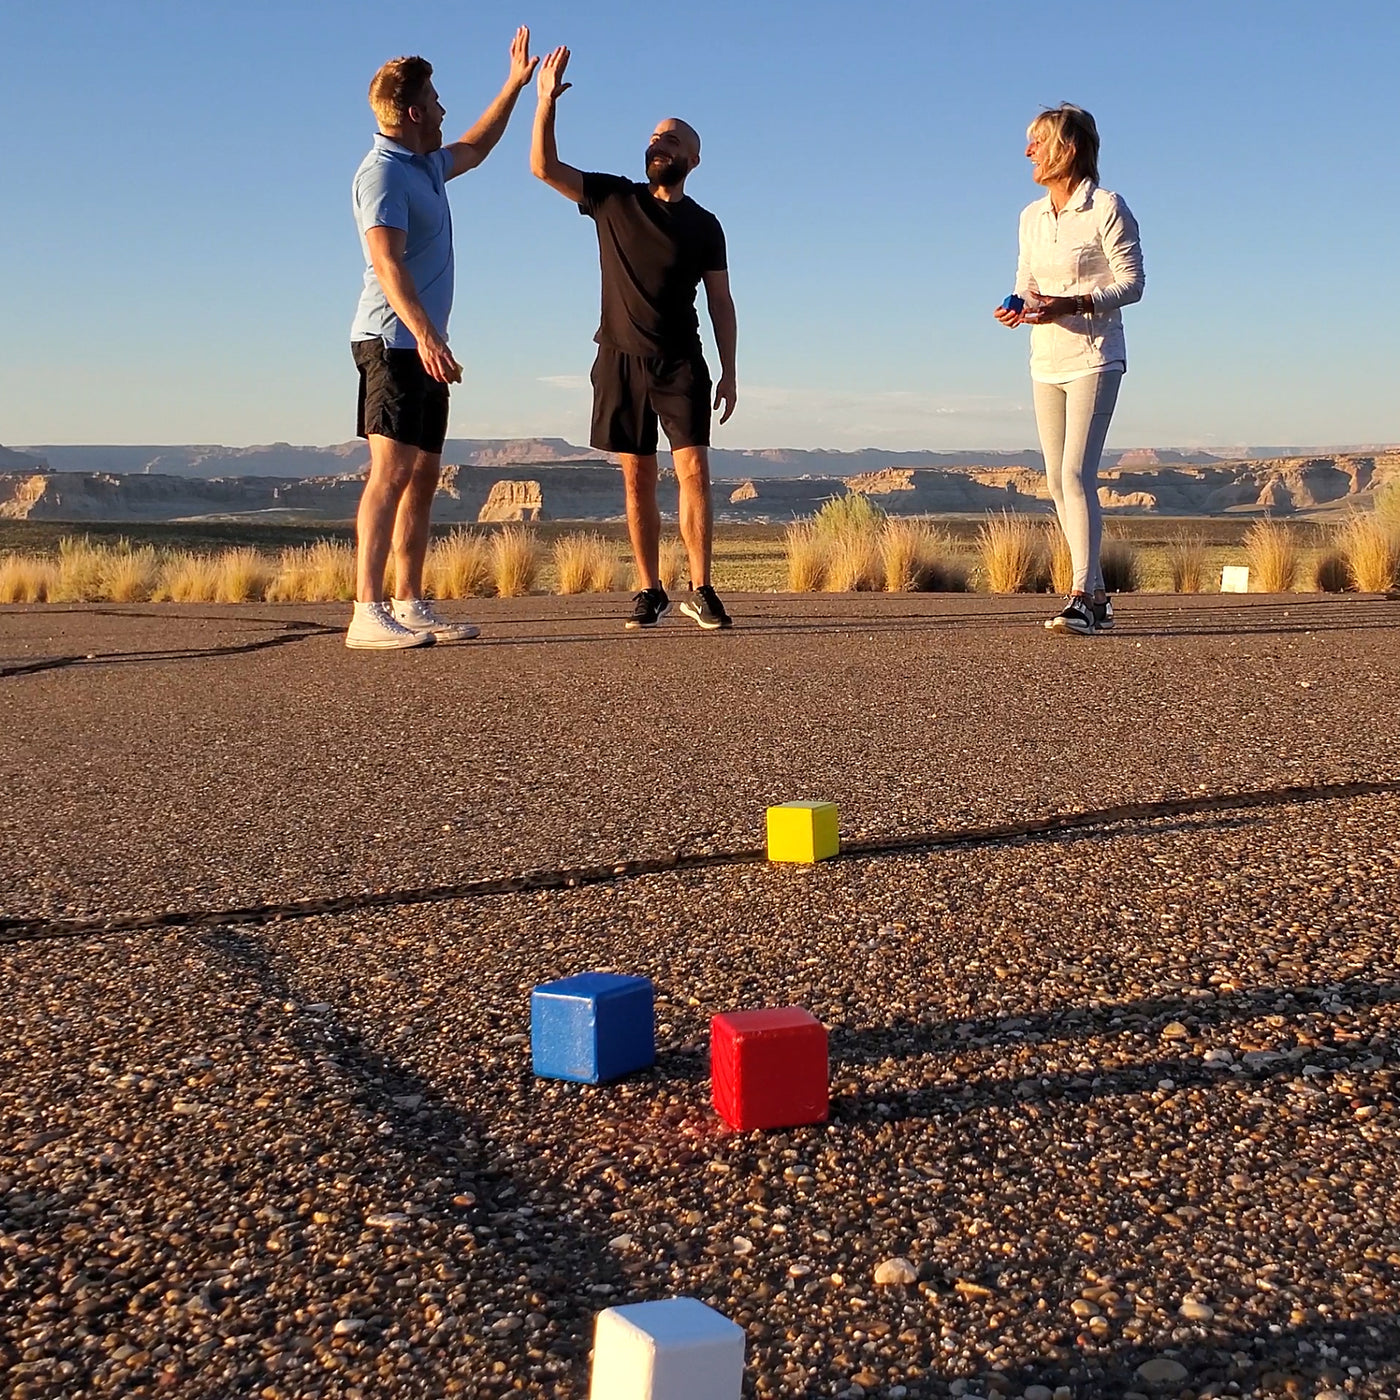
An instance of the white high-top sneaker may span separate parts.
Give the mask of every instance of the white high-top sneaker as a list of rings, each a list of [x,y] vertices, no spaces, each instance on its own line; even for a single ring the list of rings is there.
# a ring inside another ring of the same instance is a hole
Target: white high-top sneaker
[[[435,639],[431,632],[419,632],[405,626],[395,619],[388,602],[355,602],[354,614],[345,638],[345,646],[356,649],[403,649],[432,644]]]
[[[467,622],[454,622],[440,616],[429,601],[421,599],[394,599],[392,606],[393,617],[401,625],[417,633],[425,633],[431,636],[438,642],[453,642],[471,640],[479,635],[479,628]]]

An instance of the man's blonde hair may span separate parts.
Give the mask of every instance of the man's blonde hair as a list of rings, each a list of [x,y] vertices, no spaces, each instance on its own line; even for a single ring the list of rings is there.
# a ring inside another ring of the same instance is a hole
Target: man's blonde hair
[[[1039,162],[1043,179],[1068,179],[1076,185],[1088,178],[1097,184],[1099,180],[1098,160],[1100,140],[1095,120],[1089,112],[1072,104],[1062,103],[1058,107],[1044,109],[1028,126],[1027,137],[1041,142],[1043,148]]]
[[[369,87],[369,104],[381,128],[400,129],[407,124],[409,108],[421,101],[433,72],[432,64],[420,56],[401,56],[384,63],[375,74]]]

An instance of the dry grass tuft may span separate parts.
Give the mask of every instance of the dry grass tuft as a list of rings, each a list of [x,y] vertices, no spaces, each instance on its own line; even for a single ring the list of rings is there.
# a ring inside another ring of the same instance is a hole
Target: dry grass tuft
[[[1072,554],[1067,539],[1055,518],[1045,522],[1045,547],[1047,556],[1051,591],[1056,594],[1068,596],[1072,591],[1074,578]]]
[[[267,556],[255,548],[247,547],[228,550],[218,557],[219,579],[219,601],[233,603],[264,601],[276,577],[276,566]]]
[[[817,534],[833,542],[839,539],[857,537],[873,539],[879,535],[888,518],[885,512],[864,494],[848,491],[845,495],[829,498],[815,514],[813,522]]]
[[[52,560],[31,554],[7,553],[0,557],[0,603],[39,603],[50,601],[57,577],[57,568]]]
[[[689,572],[689,557],[683,541],[677,535],[661,539],[659,547],[659,576],[662,587],[669,592],[677,589],[683,580],[688,580]]]
[[[943,581],[947,572],[941,561],[951,547],[948,536],[935,530],[927,521],[893,517],[886,520],[880,535],[880,547],[884,589],[888,592],[915,592],[932,591]]]
[[[1141,586],[1141,572],[1138,552],[1130,542],[1118,536],[1106,536],[1102,541],[1100,561],[1105,590],[1110,593],[1135,593]]]
[[[1251,579],[1258,591],[1265,593],[1292,592],[1297,580],[1300,562],[1300,553],[1293,531],[1277,520],[1265,519],[1255,521],[1244,534],[1243,545],[1248,561]]]
[[[811,520],[813,536],[824,552],[823,589],[832,592],[879,590],[885,580],[880,537],[887,520],[886,513],[859,492],[848,492],[827,500]]]
[[[69,536],[59,540],[56,570],[50,597],[52,601],[67,602],[99,601],[104,599],[106,579],[110,566],[109,549],[95,543],[87,536]]]
[[[1320,555],[1315,565],[1314,586],[1319,591],[1327,593],[1342,593],[1352,587],[1351,575],[1345,555],[1338,548],[1329,548]]]
[[[534,587],[538,575],[540,556],[539,540],[534,532],[519,526],[506,526],[492,537],[490,549],[493,575],[497,594],[502,597],[527,596]]]
[[[1400,531],[1388,530],[1381,512],[1368,515],[1358,514],[1351,517],[1337,531],[1337,547],[1345,562],[1350,581],[1358,592],[1370,593],[1386,592],[1400,585]]]
[[[278,560],[273,577],[265,588],[265,599],[274,602],[323,602],[352,600],[355,595],[355,550],[347,544],[324,539],[307,546],[285,549]]]
[[[1376,518],[1381,525],[1393,535],[1400,536],[1400,480],[1392,480],[1380,489],[1376,497],[1374,511]]]
[[[161,562],[155,549],[150,546],[132,548],[126,540],[120,540],[106,552],[101,590],[101,597],[114,602],[129,603],[150,601],[154,596],[160,583]]]
[[[220,598],[221,571],[218,559],[210,555],[179,551],[166,556],[161,563],[160,574],[152,596],[155,601],[168,601],[180,603],[218,602]]]
[[[1022,593],[1038,591],[1048,576],[1049,567],[1043,529],[1034,519],[1006,511],[990,516],[979,530],[978,539],[981,577],[988,591],[994,593]]]
[[[615,586],[618,562],[608,542],[595,532],[562,535],[554,543],[552,554],[557,577],[557,591],[562,595],[609,591]]]
[[[810,520],[794,521],[786,528],[784,538],[788,590],[794,592],[808,592],[819,591],[824,587],[827,569],[828,550],[827,541],[818,535],[814,523]]]
[[[1207,583],[1208,560],[1204,538],[1197,534],[1190,534],[1183,531],[1176,536],[1168,547],[1168,560],[1173,592],[1196,594],[1204,591]]]
[[[425,570],[425,586],[435,598],[449,599],[485,596],[490,592],[491,561],[489,544],[479,533],[458,527],[431,545]]]
[[[824,587],[828,592],[872,591],[881,588],[884,575],[879,536],[874,534],[853,533],[837,536],[827,542],[827,556]]]

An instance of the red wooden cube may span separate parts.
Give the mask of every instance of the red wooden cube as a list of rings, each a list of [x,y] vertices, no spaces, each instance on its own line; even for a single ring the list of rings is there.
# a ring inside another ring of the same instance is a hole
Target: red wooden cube
[[[733,1129],[744,1130],[790,1127],[827,1121],[829,1106],[829,1073],[827,1031],[806,1009],[791,1007],[722,1013],[713,1018],[711,1026],[711,1058],[713,1105],[723,1120]]]

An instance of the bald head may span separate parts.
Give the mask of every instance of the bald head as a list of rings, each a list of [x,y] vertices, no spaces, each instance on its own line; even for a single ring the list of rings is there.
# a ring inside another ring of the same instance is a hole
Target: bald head
[[[688,123],[678,118],[668,118],[659,123],[652,133],[646,153],[646,168],[647,178],[653,187],[675,188],[683,184],[686,177],[700,162],[701,141],[698,132]]]

